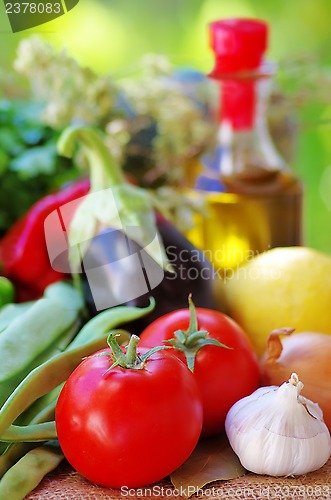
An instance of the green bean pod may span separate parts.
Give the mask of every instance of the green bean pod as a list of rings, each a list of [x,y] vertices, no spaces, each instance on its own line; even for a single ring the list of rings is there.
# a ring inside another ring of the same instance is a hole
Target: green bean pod
[[[30,450],[40,445],[39,442],[33,442],[13,442],[7,445],[4,452],[0,456],[0,478],[4,475],[7,470],[11,467],[24,455]],[[62,387],[60,386],[46,396],[46,402],[42,408],[41,406],[39,413],[36,410],[34,417],[26,423],[35,424],[54,420],[55,410],[58,395]],[[41,403],[45,398],[42,398],[37,402],[42,406]],[[48,395],[51,398],[48,400]]]
[[[11,323],[13,321],[19,316],[27,311],[34,303],[34,301],[29,302],[15,303],[10,303],[3,306],[0,310],[0,333],[6,329]]]
[[[110,330],[122,323],[135,320],[150,312],[154,307],[154,300],[145,308],[121,306],[104,311],[92,319],[85,325],[65,351],[51,358],[31,371],[8,398],[0,411],[0,441],[22,441],[22,432],[13,424],[20,415],[32,404],[38,399],[56,388],[67,379],[72,372],[84,358],[103,348],[107,347],[107,338]],[[49,425],[39,424],[24,430],[24,440],[42,440],[42,435],[44,431],[44,440],[50,439],[52,428],[52,423]],[[129,338],[129,333],[121,332],[119,342],[125,343]]]
[[[58,283],[50,286],[50,296],[45,296],[35,302],[24,312],[16,317],[0,334],[0,404],[2,404],[17,386],[30,371],[54,354],[54,350],[63,337],[67,337],[67,344],[78,329],[74,332],[70,332],[71,327],[76,324],[83,305],[81,298],[71,286],[63,283]]]
[[[0,498],[14,500],[21,500],[35,488],[36,488],[46,474],[58,466],[64,457],[60,449],[50,445],[44,445],[27,452],[14,466],[10,468],[2,478],[0,482]]]

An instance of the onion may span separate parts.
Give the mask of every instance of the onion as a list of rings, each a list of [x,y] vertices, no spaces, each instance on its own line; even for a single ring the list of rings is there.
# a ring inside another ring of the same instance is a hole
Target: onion
[[[311,332],[303,332],[290,336],[294,332],[294,328],[284,328],[282,329],[274,330],[269,336],[267,343],[267,349],[261,359],[261,385],[281,385],[284,381],[288,380],[293,372],[297,373],[304,385],[302,392],[302,396],[312,400],[318,404],[323,412],[323,419],[331,432],[331,336],[326,334]]]

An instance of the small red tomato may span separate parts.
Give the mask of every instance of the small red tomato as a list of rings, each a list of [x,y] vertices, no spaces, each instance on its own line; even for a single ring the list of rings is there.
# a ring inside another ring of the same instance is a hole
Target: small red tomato
[[[224,424],[227,413],[233,404],[240,399],[252,393],[259,386],[259,371],[258,360],[252,345],[248,337],[238,324],[226,315],[220,312],[203,308],[194,308],[193,303],[189,297],[189,308],[171,312],[159,318],[150,324],[142,333],[140,337],[140,345],[150,347],[167,344],[170,339],[178,358],[186,362],[193,372],[201,392],[204,413],[202,435],[209,436],[216,434],[224,430]]]
[[[59,395],[56,411],[56,426],[60,445],[66,458],[77,471],[91,481],[105,487],[120,488],[124,486],[131,488],[140,487],[159,481],[180,466],[189,456],[195,447],[201,433],[203,413],[199,390],[193,375],[181,361],[173,354],[171,349],[148,353],[146,348],[138,348],[138,355],[132,347],[132,339],[136,344],[140,338],[133,335],[126,351],[119,348],[114,338],[109,343],[113,350],[107,349],[85,359],[74,371],[68,379]]]

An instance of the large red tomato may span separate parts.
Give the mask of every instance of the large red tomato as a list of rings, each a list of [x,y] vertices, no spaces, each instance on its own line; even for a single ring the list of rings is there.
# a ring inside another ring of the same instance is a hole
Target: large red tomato
[[[113,366],[114,358],[109,355],[111,351],[107,349],[87,358],[74,370],[61,391],[56,408],[56,426],[60,445],[66,458],[76,470],[89,480],[103,486],[116,488],[144,486],[159,481],[180,466],[191,454],[200,436],[203,413],[199,390],[193,375],[181,361],[169,349],[155,352],[146,359],[146,348],[138,347],[138,356],[134,362],[127,363],[127,367]]]
[[[150,347],[164,344],[166,340],[177,338],[172,342],[175,347],[175,354],[184,362],[187,357],[192,369],[192,355],[194,359],[194,375],[200,389],[203,403],[204,415],[202,435],[209,436],[216,434],[224,430],[224,423],[228,411],[235,402],[251,393],[259,386],[259,372],[258,361],[252,345],[246,333],[231,318],[220,312],[203,308],[196,309],[189,298],[190,309],[181,309],[167,314],[152,322],[142,333],[140,337],[140,345]],[[210,345],[212,338],[230,348],[223,347],[216,345]]]

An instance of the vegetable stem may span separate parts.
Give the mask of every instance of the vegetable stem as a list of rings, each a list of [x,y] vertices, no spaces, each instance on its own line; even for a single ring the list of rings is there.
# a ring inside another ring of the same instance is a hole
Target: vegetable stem
[[[135,335],[131,335],[129,343],[126,349],[126,356],[128,365],[134,365],[137,359],[137,346],[139,342],[139,337]]]
[[[111,356],[114,362],[112,366],[116,366],[118,365],[122,367],[123,368],[127,368],[127,362],[125,354],[120,347],[116,340],[117,334],[116,332],[111,332],[107,339],[107,342],[112,352]]]
[[[109,187],[113,187],[122,184],[126,182],[121,170],[112,156],[109,152],[103,140],[96,130],[89,128],[84,128],[77,126],[73,126],[66,129],[61,136],[58,143],[58,150],[61,155],[70,158],[73,156],[74,148],[77,141],[79,141],[83,144],[85,153],[87,157],[90,170],[91,191],[97,191]]]
[[[129,342],[124,352],[119,346],[116,339],[118,330],[114,330],[108,337],[107,342],[112,352],[111,357],[113,358],[114,362],[108,371],[110,371],[113,367],[118,366],[128,369],[136,369],[140,370],[144,368],[145,363],[149,357],[158,351],[168,349],[172,349],[172,346],[157,346],[148,350],[140,356],[137,352],[137,346],[139,342],[139,337],[135,335],[131,335]]]
[[[190,318],[189,326],[186,331],[180,330],[175,331],[173,339],[167,341],[176,349],[183,352],[186,358],[186,362],[189,369],[194,373],[195,358],[199,350],[203,347],[210,345],[231,349],[217,340],[208,337],[209,333],[207,330],[199,330],[199,328],[195,306],[192,299],[191,293],[188,298]]]

